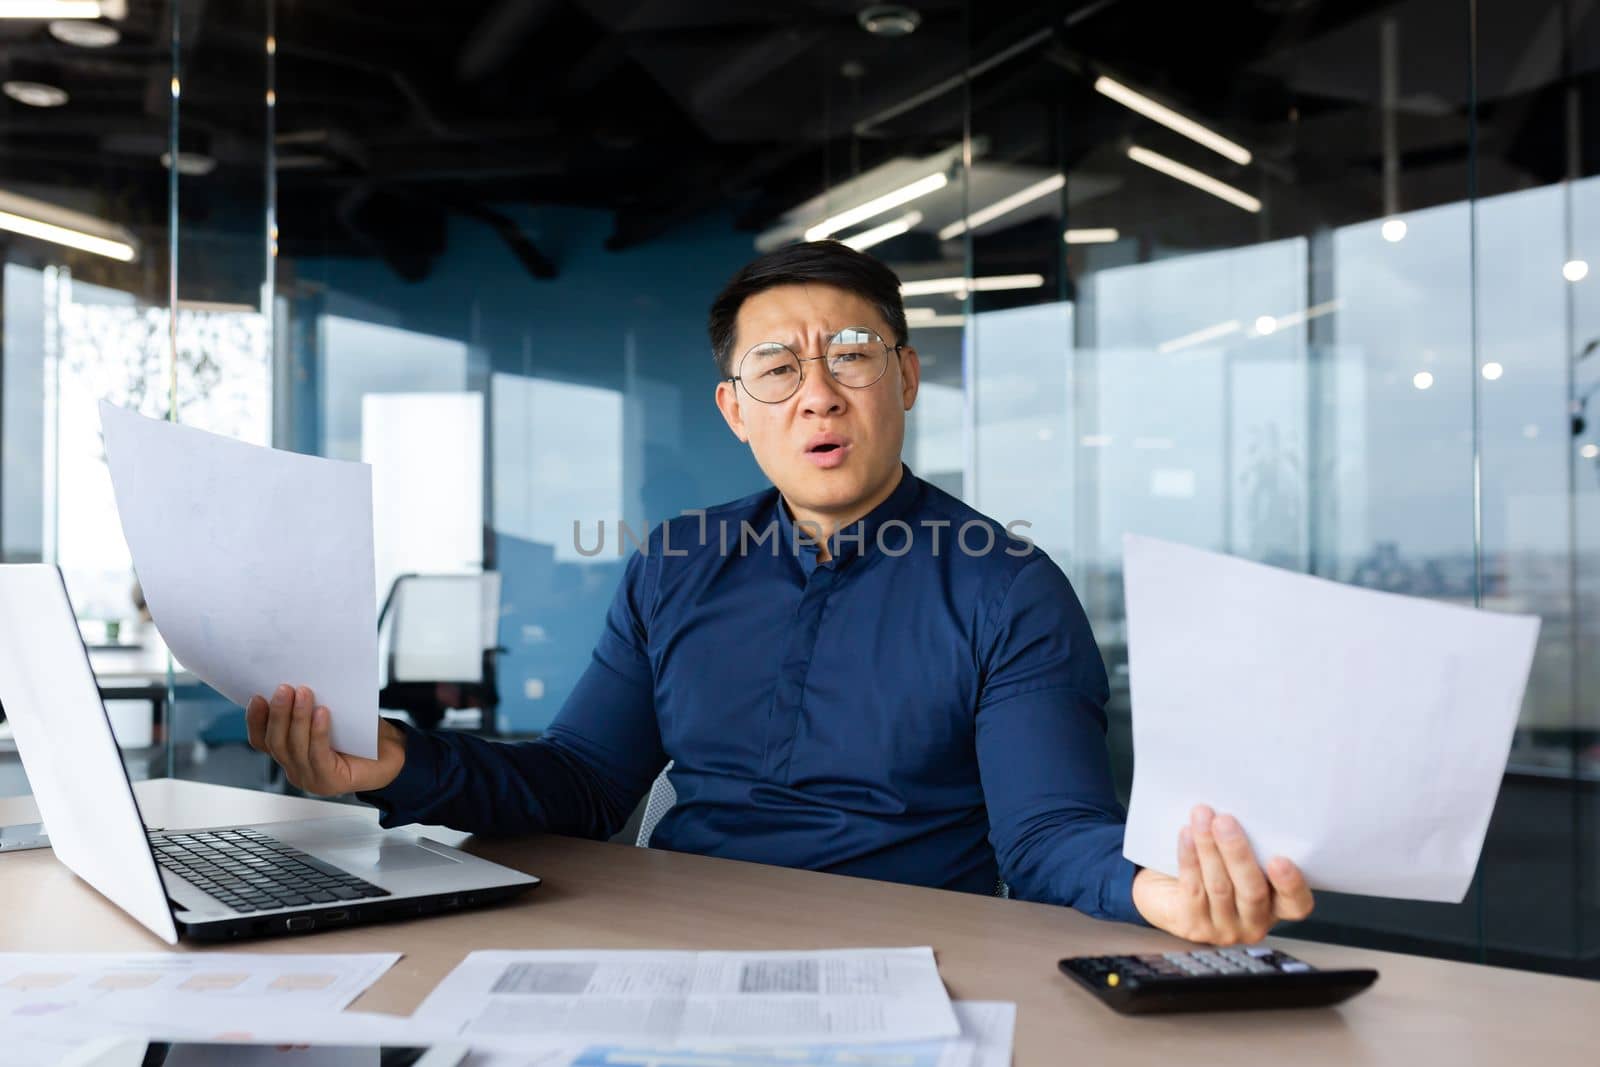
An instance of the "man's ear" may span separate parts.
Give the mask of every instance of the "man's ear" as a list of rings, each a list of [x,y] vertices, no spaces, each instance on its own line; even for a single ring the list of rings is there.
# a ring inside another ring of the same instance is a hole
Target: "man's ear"
[[[901,349],[899,362],[901,370],[901,389],[904,410],[910,411],[913,407],[920,383],[920,358],[915,348],[908,345]]]
[[[718,383],[715,393],[715,401],[719,410],[728,426],[738,440],[743,443],[749,443],[749,434],[743,419],[735,383],[725,380]]]

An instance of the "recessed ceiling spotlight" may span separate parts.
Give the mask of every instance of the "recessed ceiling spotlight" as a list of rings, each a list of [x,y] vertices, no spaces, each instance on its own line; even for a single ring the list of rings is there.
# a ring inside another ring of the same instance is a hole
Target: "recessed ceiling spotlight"
[[[217,160],[213,157],[200,153],[179,151],[177,158],[177,171],[182,176],[206,176],[217,167]],[[169,150],[160,154],[160,162],[164,168],[172,168],[172,155]]]
[[[897,4],[880,4],[866,7],[857,14],[858,22],[864,30],[874,35],[884,37],[903,37],[911,34],[919,27],[922,17],[918,11],[910,7]]]
[[[68,92],[58,87],[38,82],[14,80],[7,80],[0,87],[6,96],[22,104],[34,107],[47,108],[58,107],[67,103],[69,99]]]
[[[116,27],[102,22],[64,19],[50,22],[47,27],[50,35],[59,41],[73,46],[89,48],[102,48],[112,46],[120,42],[121,36]]]

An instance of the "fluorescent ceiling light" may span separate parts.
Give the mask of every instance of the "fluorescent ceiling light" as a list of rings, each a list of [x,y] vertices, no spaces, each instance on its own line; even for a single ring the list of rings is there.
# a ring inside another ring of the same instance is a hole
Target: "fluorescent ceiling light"
[[[94,217],[21,195],[0,191],[0,230],[6,231],[104,256],[124,262],[130,262],[137,258],[138,250],[133,237],[123,228]]]
[[[120,32],[113,26],[100,22],[76,20],[57,20],[50,22],[47,28],[51,36],[64,43],[78,47],[93,48],[109,47],[118,43],[121,39]]]
[[[942,240],[948,240],[984,225],[1026,204],[1063,188],[1066,178],[1061,174],[1055,174],[974,212],[965,219],[954,222],[942,228],[937,235]]]
[[[842,240],[843,244],[859,252],[907,232],[922,222],[923,216],[920,212],[912,211],[896,219]]]
[[[1165,354],[1202,344],[1231,334],[1241,329],[1241,323],[1235,319],[1217,323],[1160,343],[1155,347],[1158,353]]]
[[[65,90],[53,85],[33,81],[7,80],[0,84],[0,90],[8,97],[27,106],[43,108],[52,108],[65,105],[70,97]]]
[[[830,217],[805,231],[804,236],[805,241],[821,240],[839,231],[942,188],[948,184],[948,176],[942,171],[930,175],[839,214]]]
[[[204,176],[210,174],[217,167],[217,161],[214,157],[198,152],[180,151],[177,155],[177,169],[180,175],[189,176]],[[168,170],[173,167],[173,157],[171,151],[163,151],[159,158],[161,165]]]
[[[932,307],[907,307],[905,311],[908,324],[920,328],[926,327],[933,328],[965,325],[966,316],[961,314],[945,314]],[[929,360],[924,357],[924,364]]]
[[[1116,228],[1108,227],[1069,229],[1063,235],[1065,243],[1071,245],[1105,243],[1115,242],[1120,239],[1120,233]]]
[[[1337,311],[1342,306],[1340,300],[1336,299],[1277,316],[1264,314],[1258,317],[1248,335],[1252,337],[1266,336],[1280,330],[1303,324],[1308,321]]]
[[[126,17],[126,0],[0,0],[0,19],[94,19],[103,17],[120,20]]]
[[[1098,92],[1241,165],[1249,164],[1253,157],[1249,150],[1238,144],[1108,77],[1099,76],[1092,87]]]
[[[903,283],[901,289],[902,296],[916,296],[975,291],[991,291],[1042,287],[1045,279],[1042,274],[1019,274],[971,278],[953,277],[916,280]]]
[[[1262,206],[1260,200],[1237,188],[1160,154],[1133,144],[1127,150],[1127,155],[1133,160],[1226,201],[1251,213],[1260,213]]]

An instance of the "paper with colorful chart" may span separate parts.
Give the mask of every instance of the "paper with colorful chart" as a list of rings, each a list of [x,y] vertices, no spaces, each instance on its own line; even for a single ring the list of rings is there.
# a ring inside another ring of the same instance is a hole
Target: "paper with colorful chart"
[[[286,1017],[303,1013],[340,1011],[381,977],[401,956],[396,953],[324,955],[217,953],[146,953],[110,954],[0,953],[0,1032],[48,1028],[54,1020],[90,1015],[109,1025],[123,1019],[149,1026],[166,1020],[190,1026],[206,1018]]]

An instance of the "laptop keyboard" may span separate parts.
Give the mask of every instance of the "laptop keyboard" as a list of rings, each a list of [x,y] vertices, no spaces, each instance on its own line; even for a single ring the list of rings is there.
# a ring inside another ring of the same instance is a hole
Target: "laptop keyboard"
[[[388,891],[280,842],[266,834],[250,829],[166,834],[151,841],[160,865],[241,913],[390,896]]]

